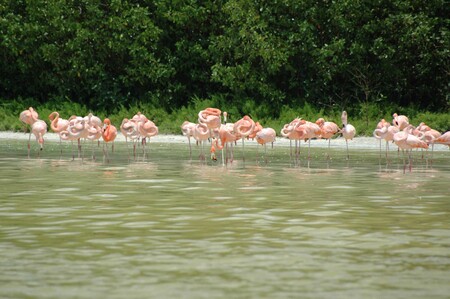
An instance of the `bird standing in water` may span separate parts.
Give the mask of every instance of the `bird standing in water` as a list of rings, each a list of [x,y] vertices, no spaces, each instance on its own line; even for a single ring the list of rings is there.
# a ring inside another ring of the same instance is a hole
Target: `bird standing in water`
[[[341,116],[342,124],[343,122],[343,127],[340,132],[341,132],[344,138],[345,138],[347,151],[347,160],[349,159],[348,144],[348,140],[352,140],[356,134],[356,130],[354,126],[350,124],[348,124],[347,113],[346,111],[343,111]]]
[[[103,128],[102,137],[105,143],[104,144],[104,156],[106,156],[107,162],[109,162],[109,158],[108,153],[107,144],[111,142],[112,144],[112,152],[114,152],[114,141],[117,136],[117,130],[115,126],[111,124],[111,122],[109,118],[105,118],[103,122],[104,123]]]
[[[40,151],[42,151],[44,142],[43,136],[47,131],[47,124],[42,120],[38,120],[34,122],[31,127],[31,132],[35,135],[37,143],[38,142],[40,146],[39,156],[40,155]],[[28,147],[28,157],[30,157],[30,147]]]

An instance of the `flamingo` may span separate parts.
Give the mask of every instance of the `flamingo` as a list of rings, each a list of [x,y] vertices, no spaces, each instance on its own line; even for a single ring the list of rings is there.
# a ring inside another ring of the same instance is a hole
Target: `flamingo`
[[[78,134],[79,132],[79,138],[77,139],[78,149],[78,158],[82,157],[82,155],[81,138],[86,139],[88,135],[88,130],[87,132],[88,126],[89,126],[87,122],[84,118],[80,116],[72,115],[69,119],[69,127]]]
[[[349,158],[348,145],[348,141],[349,139],[352,140],[356,134],[356,130],[354,126],[350,124],[348,124],[347,116],[347,112],[345,111],[343,111],[341,116],[342,124],[343,122],[343,127],[341,130],[341,132],[344,138],[345,138],[347,151],[347,161]]]
[[[308,165],[309,167],[310,153],[310,142],[312,138],[315,138],[320,137],[321,133],[321,129],[316,123],[308,122],[310,121],[301,120],[301,121],[297,123],[296,127],[294,129],[295,132],[297,132],[299,139],[305,140],[305,142],[308,141]]]
[[[399,131],[398,127],[394,126],[392,126],[387,122],[383,122],[383,127],[375,129],[373,133],[374,137],[380,140],[380,145],[383,138],[386,142],[386,160],[389,161],[388,159],[389,145],[389,141],[393,141],[394,134],[398,133]],[[380,147],[380,155],[381,153],[381,145]]]
[[[378,123],[375,130],[374,130],[373,134],[375,138],[379,139],[379,158],[381,161],[381,139],[383,138],[377,138],[375,131],[381,129],[387,124],[391,125],[384,119],[381,119]]]
[[[24,131],[26,131],[27,127],[25,126],[29,125],[31,127],[33,123],[35,123],[38,119],[38,113],[31,107],[28,108],[28,109],[21,112],[19,116],[19,120],[24,123]],[[30,149],[30,145],[31,135],[32,133],[30,129],[28,145],[28,152]]]
[[[255,122],[255,126],[253,132],[247,136],[248,139],[252,139],[252,140],[256,137],[257,133],[261,131],[263,129],[262,125],[258,122]]]
[[[416,128],[416,129],[424,134],[423,137],[424,141],[428,143],[426,144],[432,144],[432,151],[433,149],[434,142],[433,141],[441,136],[441,134],[440,132],[436,130],[431,128],[423,122],[421,122]]]
[[[219,129],[218,134],[218,136],[221,142],[221,146],[216,141],[215,146],[222,151],[222,164],[225,165],[223,150],[225,146],[226,148],[226,163],[227,165],[229,156],[232,163],[234,158],[233,151],[233,143],[234,143],[239,139],[237,135],[233,132],[234,124],[226,123],[228,124],[222,124]],[[228,150],[230,147],[230,155],[228,154]]]
[[[298,148],[298,141],[300,140],[300,136],[297,134],[299,133],[294,130],[299,124],[297,123],[302,122],[301,118],[296,118],[288,124],[285,124],[283,128],[282,128],[280,132],[282,136],[288,138],[290,141],[290,157],[292,160],[292,140],[295,140],[295,161],[298,161],[298,156],[299,158],[300,151]]]
[[[136,114],[132,117],[132,121],[135,121],[137,123],[141,122],[145,122],[147,119],[147,117],[143,114],[141,112],[137,112],[137,114]]]
[[[409,124],[409,118],[404,115],[399,115],[396,113],[394,113],[393,116],[393,122],[392,120],[393,125],[399,128],[399,130],[402,130],[406,128]]]
[[[423,141],[419,138],[407,132],[407,130],[403,130],[405,131],[399,131],[398,133],[394,134],[393,138],[395,143],[398,147],[402,149],[404,155],[404,150],[408,150],[409,160],[409,166],[410,172],[412,167],[411,160],[411,150],[415,148],[419,148],[428,149],[428,147],[427,143]],[[405,173],[406,165],[405,160],[404,162],[404,171]]]
[[[105,155],[107,160],[109,163],[109,158],[108,154],[107,145],[110,141],[112,144],[112,152],[114,152],[114,141],[117,136],[117,130],[115,126],[111,124],[111,122],[109,118],[105,118],[103,122],[103,128],[102,137],[105,143],[104,146],[104,157]],[[106,145],[106,149],[105,151],[105,147]]]
[[[191,145],[190,138],[193,137],[193,132],[195,127],[195,123],[189,122],[190,121],[185,121],[181,126],[182,134],[187,137],[189,146],[189,148],[190,160],[192,157],[192,150]],[[224,113],[225,115],[225,112]]]
[[[245,161],[244,150],[244,138],[250,135],[254,130],[255,126],[255,122],[247,115],[244,116],[244,117],[237,121],[234,125],[233,130],[237,136],[242,138],[242,145],[243,161]]]
[[[274,129],[269,127],[265,128],[262,128],[259,132],[258,131],[255,137],[258,144],[260,144],[264,146],[264,151],[265,161],[267,165],[267,143],[271,143],[273,149],[273,143],[275,142],[276,138],[276,133]]]
[[[443,144],[449,146],[450,149],[450,131],[447,131],[447,132],[443,134],[439,137],[433,140],[433,143]]]
[[[212,135],[212,130],[217,129],[220,127],[221,123],[221,110],[220,110],[216,108],[206,108],[198,113],[198,123],[201,123],[206,125],[210,131],[210,138]]]
[[[69,121],[65,119],[60,118],[60,116],[58,112],[54,111],[48,116],[50,121],[51,121],[50,126],[53,132],[57,133],[58,134],[60,138],[59,139],[61,155],[62,157],[62,145],[61,141],[62,141],[60,133],[68,128],[69,124]]]
[[[438,138],[441,137],[441,133],[438,131],[429,127],[423,122],[421,122],[416,128],[416,130],[422,133],[423,133],[422,139],[429,145],[431,144],[431,163],[433,163],[434,141],[433,143],[433,141]],[[423,159],[423,154],[422,157]]]
[[[132,139],[133,145],[133,151],[134,159],[136,159],[136,140],[140,139],[139,138],[139,135],[138,126],[137,122],[133,120],[129,120],[128,118],[124,118],[120,126],[120,130],[122,134],[125,138],[127,146],[128,154],[129,156],[128,143],[128,138]]]
[[[224,124],[226,125],[226,129],[231,132],[233,132],[234,128],[234,123],[230,122],[227,121],[228,114],[227,112],[223,112],[224,120]]]
[[[75,158],[73,151],[73,143],[74,139],[79,141],[81,137],[85,134],[85,123],[84,119],[79,120],[78,122],[73,119],[69,121],[69,125],[66,130],[61,131],[59,134],[61,139],[64,140],[70,140],[72,143],[72,160],[76,159]]]
[[[84,117],[85,122],[86,126],[86,130],[88,131],[90,127],[102,127],[103,124],[101,120],[98,116],[96,116],[91,113],[88,114],[88,115]],[[87,136],[90,134],[86,132],[86,136],[85,138],[88,139],[88,137]],[[100,146],[100,141],[98,138],[98,146]]]
[[[28,109],[21,112],[19,116],[20,121],[21,121],[25,124],[31,125],[38,120],[38,113],[31,107],[28,108]]]
[[[145,122],[140,122],[138,125],[138,130],[141,137],[142,135],[142,142],[144,154],[144,158],[145,160],[146,152],[146,137],[147,139],[148,137],[150,142],[150,138],[155,136],[158,134],[158,127],[151,121],[147,119]]]
[[[31,126],[31,132],[35,135],[36,139],[36,140],[40,146],[40,151],[44,150],[43,149],[44,140],[43,137],[44,135],[47,131],[47,124],[42,120],[37,119]],[[30,148],[28,148],[28,159],[30,156]]]
[[[199,155],[200,160],[205,160],[204,149],[204,141],[208,140],[209,136],[210,138],[210,133],[209,129],[207,125],[203,123],[200,123],[195,125],[193,133],[193,136],[197,143],[197,144],[200,143],[201,147],[201,152],[200,157]]]
[[[93,124],[91,124],[87,129],[88,134],[86,138],[94,143],[94,141],[98,140],[97,141],[98,143],[101,141],[99,141],[102,136],[102,128],[95,123]],[[94,160],[96,159],[95,154],[95,148],[93,144],[92,144],[92,159]]]
[[[100,127],[102,126],[102,122],[100,118],[99,117],[94,115],[91,113],[88,114],[88,115],[84,117],[85,122],[90,126],[92,125],[96,125]]]
[[[326,121],[322,118],[319,118],[315,123],[319,126],[321,131],[320,136],[321,138],[328,139],[328,148],[327,159],[329,159],[330,143],[332,137],[339,132],[339,128],[337,124],[333,122]]]

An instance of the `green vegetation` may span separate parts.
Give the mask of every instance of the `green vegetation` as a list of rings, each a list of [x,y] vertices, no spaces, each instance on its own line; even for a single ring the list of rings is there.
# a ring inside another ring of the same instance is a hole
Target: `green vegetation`
[[[341,110],[349,111],[349,121],[356,126],[359,134],[369,135],[380,118],[391,120],[393,112],[408,115],[413,125],[423,120],[442,132],[450,128],[449,67],[450,42],[448,8],[444,0],[416,1],[399,0],[385,1],[303,1],[293,0],[263,1],[117,0],[105,1],[93,0],[18,0],[0,2],[0,130],[18,130],[22,126],[16,119],[21,110],[33,105],[44,118],[53,110],[59,111],[63,117],[86,114],[90,111],[102,117],[108,115],[117,126],[121,120],[141,110],[159,126],[161,133],[179,132],[179,125],[187,119],[195,122],[197,112],[210,105],[231,113],[231,122],[247,113],[266,126],[272,126],[277,130],[297,116],[311,120],[321,116],[339,123]]]
[[[317,109],[307,103],[295,109],[284,105],[278,118],[274,118],[267,107],[263,107],[252,101],[247,101],[243,108],[210,100],[195,98],[189,106],[175,109],[170,113],[151,104],[140,103],[128,108],[121,105],[111,112],[90,110],[83,104],[64,102],[49,102],[40,105],[32,100],[11,101],[0,106],[0,131],[10,130],[15,131],[23,130],[24,126],[18,119],[20,112],[32,106],[36,109],[40,117],[49,124],[48,115],[53,111],[58,111],[62,117],[67,119],[72,115],[84,116],[91,112],[102,118],[109,117],[114,125],[120,126],[122,119],[131,117],[139,111],[143,113],[157,125],[161,134],[181,134],[180,125],[186,120],[196,122],[199,111],[207,107],[219,107],[228,113],[230,122],[236,121],[246,113],[265,127],[272,127],[279,133],[284,124],[291,122],[296,116],[307,120],[314,121],[321,117],[341,125],[341,111],[337,109],[332,110]],[[446,113],[417,112],[418,110],[413,108],[405,109],[393,109],[374,104],[367,108],[349,110],[349,122],[355,126],[359,136],[371,136],[374,129],[381,117],[391,122],[393,112],[407,115],[413,125],[417,125],[422,121],[441,132],[449,130],[450,114]]]

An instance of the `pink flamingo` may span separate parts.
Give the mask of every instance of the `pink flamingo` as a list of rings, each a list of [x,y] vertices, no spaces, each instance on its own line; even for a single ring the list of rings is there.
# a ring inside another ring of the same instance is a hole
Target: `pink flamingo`
[[[214,146],[221,150],[222,152],[222,163],[223,165],[228,164],[228,160],[230,157],[230,162],[233,162],[234,157],[233,150],[233,143],[234,143],[239,139],[236,135],[233,130],[234,125],[233,125],[229,123],[225,124],[222,124],[218,132],[218,136],[221,142],[220,146],[217,140],[214,145]],[[224,158],[225,160],[223,150],[225,146],[226,148],[226,164],[224,160]],[[228,152],[230,149],[230,153]]]
[[[120,126],[120,130],[122,134],[125,138],[126,142],[128,155],[129,155],[128,142],[128,138],[132,140],[133,144],[133,155],[135,160],[136,158],[136,142],[139,138],[138,123],[135,121],[127,119],[129,118],[124,118]]]
[[[132,121],[135,121],[137,123],[141,122],[145,122],[147,119],[147,117],[143,114],[141,112],[137,112],[137,114],[136,114],[132,117]]]
[[[432,147],[431,154],[431,164],[434,150],[434,142],[433,144],[434,139],[438,138],[442,135],[441,134],[440,132],[436,130],[431,128],[423,122],[421,122],[415,129],[413,132],[417,136],[423,140],[429,145],[431,144],[431,149]],[[423,158],[423,149],[422,151],[422,160]]]
[[[304,123],[304,120],[301,120],[301,118],[296,118],[289,123],[290,124],[285,124],[283,128],[282,128],[280,132],[282,136],[288,138],[290,141],[290,158],[292,159],[293,156],[292,151],[292,140],[295,140],[295,161],[297,162],[299,157],[300,151],[298,147],[298,142],[300,139],[298,132],[294,130],[299,124],[300,123]]]
[[[252,140],[256,137],[257,133],[261,131],[263,129],[262,125],[258,122],[255,122],[255,126],[253,132],[247,136],[248,139],[252,139]]]
[[[396,113],[394,113],[393,116],[393,122],[392,120],[393,125],[399,128],[399,130],[402,130],[406,128],[409,124],[409,118],[404,115],[399,115]]]
[[[59,134],[61,139],[64,140],[70,140],[72,144],[72,160],[74,160],[75,156],[73,152],[73,141],[76,140],[79,142],[80,138],[85,134],[85,123],[84,119],[78,120],[77,121],[76,117],[70,120],[69,121],[69,125],[66,130],[61,131]],[[80,149],[80,147],[78,147],[78,152]],[[80,156],[80,151],[79,153],[79,158]]]
[[[20,121],[21,121],[25,124],[31,125],[38,120],[38,113],[31,107],[28,108],[28,109],[21,112],[19,117]]]
[[[88,131],[90,127],[99,127],[101,128],[103,124],[101,120],[98,116],[96,116],[91,113],[88,114],[88,115],[84,117],[85,122],[86,126],[86,130]],[[87,131],[86,133],[86,139],[90,139],[88,137],[89,133]],[[98,148],[100,145],[100,141],[101,140],[97,139]]]
[[[381,119],[381,121],[379,121],[376,127],[376,128],[373,133],[374,137],[375,137],[378,139],[379,139],[379,159],[381,159],[381,139],[382,138],[377,138],[377,136],[374,135],[376,135],[375,131],[381,129],[387,124],[389,124],[385,119]]]
[[[100,118],[99,117],[94,115],[91,113],[88,114],[88,115],[84,117],[85,122],[86,122],[89,126],[94,125],[101,127],[102,126],[102,122]]]
[[[190,121],[185,121],[181,126],[182,134],[187,137],[189,146],[189,148],[190,160],[192,157],[192,150],[191,145],[190,138],[193,137],[193,133],[195,128],[195,123],[189,122]]]
[[[356,134],[356,130],[354,126],[350,124],[348,124],[347,113],[346,111],[343,111],[341,116],[342,124],[343,122],[343,127],[340,132],[341,132],[344,138],[345,138],[347,151],[347,160],[349,159],[348,144],[348,140],[352,140]]]
[[[422,122],[416,128],[416,129],[424,134],[423,137],[424,141],[428,143],[429,144],[433,144],[433,141],[441,136],[441,133],[438,131],[429,127],[429,126]]]
[[[391,126],[388,122],[383,122],[383,127],[375,129],[373,133],[374,137],[380,140],[380,145],[383,138],[386,142],[386,160],[389,161],[388,155],[389,149],[389,141],[393,141],[394,134],[400,131],[397,126]],[[381,145],[380,147],[380,153],[381,151]]]
[[[98,143],[101,141],[99,141],[102,136],[102,132],[103,132],[102,128],[95,123],[94,123],[89,126],[88,125],[87,132],[88,132],[87,139],[91,141],[92,143],[92,159],[94,160],[96,159],[95,154],[95,150],[94,141],[97,141]]]
[[[72,115],[69,119],[69,128],[73,128],[70,130],[77,133],[74,134],[79,134],[79,138],[77,139],[78,151],[78,158],[82,157],[82,152],[81,139],[86,139],[88,135],[88,130],[87,132],[88,126],[89,126],[87,122],[84,118],[80,116]]]
[[[51,121],[50,126],[53,132],[57,133],[59,136],[60,150],[60,154],[62,157],[62,145],[61,141],[62,141],[60,133],[68,128],[69,125],[69,121],[65,119],[60,118],[60,116],[58,112],[54,111],[49,116],[49,120]]]
[[[450,149],[450,131],[447,131],[447,132],[443,134],[439,137],[433,140],[433,143],[443,144],[449,146]]]
[[[212,130],[217,129],[220,127],[221,123],[221,110],[220,110],[216,108],[206,108],[198,113],[198,122],[206,125],[210,131],[210,137],[212,137]]]
[[[244,117],[239,120],[234,124],[233,131],[235,132],[236,136],[242,138],[242,145],[243,161],[245,161],[244,150],[244,141],[245,137],[249,136],[254,130],[255,126],[255,122],[247,115],[244,116]]]
[[[34,123],[38,120],[38,113],[31,107],[28,108],[28,109],[21,112],[19,116],[19,120],[24,123],[24,131],[28,130],[27,129],[27,125],[31,126]],[[31,135],[32,133],[30,129],[28,145],[28,152],[30,149],[30,145]]]
[[[42,151],[44,142],[44,138],[43,137],[44,135],[47,131],[47,124],[42,120],[36,120],[31,126],[31,132],[35,135],[36,139],[36,140],[40,146],[40,151]],[[30,157],[30,148],[28,148],[28,157]]]
[[[394,141],[397,146],[402,149],[403,153],[403,157],[404,155],[404,150],[408,150],[409,160],[409,166],[410,172],[412,167],[411,158],[411,150],[415,148],[419,148],[428,149],[428,147],[427,143],[423,141],[416,136],[409,134],[406,130],[404,131],[400,131],[394,135]],[[405,173],[406,166],[405,159],[404,162],[404,171]]]
[[[330,143],[332,137],[336,135],[339,131],[339,128],[337,124],[333,122],[326,121],[322,118],[319,118],[316,122],[316,123],[320,128],[321,131],[320,136],[321,138],[328,139],[328,148],[327,159],[329,159]]]
[[[111,124],[111,122],[109,118],[105,118],[103,122],[103,128],[102,137],[105,143],[104,148],[104,156],[106,156],[107,162],[109,162],[109,158],[108,153],[107,144],[111,142],[112,144],[112,152],[114,152],[114,141],[118,134],[117,130],[115,126]],[[106,145],[106,149],[105,151],[105,147]]]
[[[205,160],[204,149],[204,141],[208,140],[210,136],[210,131],[207,125],[203,123],[200,123],[195,125],[193,133],[193,136],[197,143],[197,144],[200,143],[201,149],[201,153],[199,157],[201,161]]]
[[[312,138],[317,138],[321,136],[321,128],[315,123],[303,120],[298,123],[294,129],[294,130],[298,135],[300,140],[308,141],[308,165],[309,167],[310,153],[310,142]]]
[[[146,138],[149,138],[149,142],[150,142],[150,138],[156,136],[158,133],[158,127],[151,121],[147,119],[145,122],[140,122],[138,125],[138,129],[139,133],[142,138],[143,152],[144,160],[146,156],[146,142],[147,144]]]
[[[272,128],[266,127],[268,128],[263,128],[258,132],[257,133],[255,137],[258,144],[260,144],[264,146],[264,154],[266,165],[267,163],[267,143],[271,143],[273,149],[273,143],[275,142],[276,138],[276,133],[274,129]]]

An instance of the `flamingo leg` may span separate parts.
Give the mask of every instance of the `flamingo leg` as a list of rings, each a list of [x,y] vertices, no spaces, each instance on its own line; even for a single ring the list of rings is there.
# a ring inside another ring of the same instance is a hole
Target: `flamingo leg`
[[[379,159],[381,162],[381,150],[382,152],[381,147],[382,147],[381,143],[381,139],[379,139]]]
[[[30,147],[31,137],[31,130],[29,135],[28,146],[27,144],[28,148],[28,158],[30,158],[30,149],[31,145]]]
[[[267,145],[268,144],[264,143],[264,149],[265,163],[267,164],[268,163],[267,152]]]
[[[311,158],[310,153],[310,140],[312,139],[309,139],[308,142],[308,169],[310,166],[310,162]]]
[[[403,164],[404,164],[403,167],[403,172],[405,175],[406,170],[406,166],[405,153],[403,149],[402,150]]]
[[[312,159],[311,158],[310,153],[310,140],[312,139],[309,139],[308,142],[308,160]]]
[[[242,138],[242,152],[243,162],[245,162],[245,158],[244,145],[244,138]]]
[[[81,156],[81,142],[80,138],[76,141],[78,141],[78,158],[82,157]]]
[[[224,149],[222,148],[221,152],[222,166],[225,166],[225,162],[223,161],[225,161],[224,154]]]
[[[349,160],[349,154],[348,145],[348,141],[346,138],[346,142],[347,156],[347,160]]]
[[[292,140],[290,138],[290,161],[295,163],[295,154],[293,154],[292,144]],[[294,145],[294,152],[295,150],[295,143]]]
[[[388,165],[389,163],[389,159],[388,155],[389,151],[389,143],[390,142],[386,141],[386,160]]]
[[[105,141],[103,149],[104,153],[104,158],[106,158],[106,162],[109,163],[109,160],[108,147],[107,143]]]
[[[60,136],[59,140],[60,152],[60,160],[62,157],[62,151],[63,153],[62,146],[62,140]]]
[[[189,153],[190,155],[189,156],[191,160],[192,158],[192,149],[189,135],[187,138],[188,138],[189,149]]]
[[[199,157],[201,161],[205,160],[204,151],[204,142],[202,141],[200,141],[201,148],[201,152]]]
[[[430,166],[432,166],[433,160],[434,147],[434,143],[432,143],[432,148],[430,158]]]
[[[329,138],[328,141],[328,147],[327,158],[329,161],[330,157],[330,153],[329,155],[330,151],[330,146],[331,138]]]
[[[128,160],[130,160],[130,154],[129,150],[128,139],[126,135],[125,138],[126,144],[128,156]]]
[[[408,154],[409,158],[409,170],[411,173],[412,169],[412,159],[411,154],[412,156],[412,150],[409,150]]]
[[[73,149],[74,145],[73,144],[73,140],[71,140],[71,147],[72,161],[75,159],[75,155]]]

